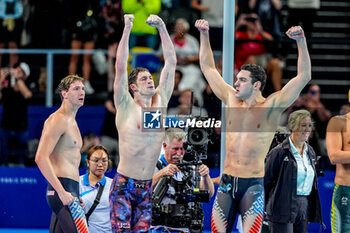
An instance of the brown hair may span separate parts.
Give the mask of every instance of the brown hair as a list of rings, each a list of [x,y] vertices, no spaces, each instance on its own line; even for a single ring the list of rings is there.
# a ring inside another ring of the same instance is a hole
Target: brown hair
[[[266,84],[266,79],[267,79],[265,70],[260,66],[255,64],[245,64],[241,66],[240,70],[245,70],[250,72],[250,76],[252,80],[252,84],[253,84],[258,81],[260,81],[261,85],[259,90],[262,91],[263,91]]]
[[[60,96],[62,101],[63,97],[61,93],[62,90],[68,91],[69,89],[71,84],[77,80],[82,82],[83,83],[84,83],[84,79],[81,77],[77,75],[69,75],[67,76],[61,80],[56,91]]]

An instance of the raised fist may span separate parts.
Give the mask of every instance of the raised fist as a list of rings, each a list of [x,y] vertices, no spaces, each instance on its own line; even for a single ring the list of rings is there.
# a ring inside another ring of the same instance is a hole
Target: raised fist
[[[132,28],[133,24],[134,23],[132,23],[134,19],[134,15],[130,14],[125,14],[124,17],[124,21],[125,27]]]
[[[294,40],[299,40],[303,38],[305,38],[305,37],[303,29],[299,26],[294,26],[290,28],[289,28],[287,32],[286,31],[286,35],[290,38]]]
[[[151,14],[146,21],[147,24],[152,27],[158,28],[164,25],[164,23],[162,19],[158,16],[157,15],[153,15]]]
[[[198,20],[196,20],[195,25],[195,26],[201,33],[205,33],[209,31],[209,24],[206,20],[202,19]]]

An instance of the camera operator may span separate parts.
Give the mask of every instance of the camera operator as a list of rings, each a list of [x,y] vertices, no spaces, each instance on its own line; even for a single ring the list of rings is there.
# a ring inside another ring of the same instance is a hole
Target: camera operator
[[[163,143],[164,153],[160,157],[158,161],[152,181],[152,185],[154,189],[162,177],[170,176],[177,181],[181,181],[185,174],[181,171],[177,165],[183,157],[185,152],[183,145],[186,139],[186,134],[182,129],[176,128],[170,128],[166,130],[165,139]],[[209,169],[205,164],[201,164],[198,170],[201,177],[200,184],[200,190],[208,190],[211,198],[214,193],[214,186],[211,180],[209,173]],[[155,221],[152,223],[151,232],[189,232],[189,228],[179,228],[172,226],[161,226]],[[177,204],[174,198],[175,188],[170,184],[168,189],[165,195],[161,201],[161,204]],[[192,176],[193,182],[195,176]],[[188,203],[189,205],[192,203]]]
[[[8,158],[11,147],[17,156],[19,165],[24,165],[24,159],[26,154],[28,137],[28,119],[27,115],[28,99],[32,97],[32,93],[25,83],[26,80],[30,74],[30,68],[26,63],[22,62],[17,64],[12,68],[4,68],[0,69],[0,99],[2,100],[3,108],[2,118],[0,132],[1,145],[0,158],[1,159],[0,164],[8,165]],[[10,146],[9,142],[15,143]]]

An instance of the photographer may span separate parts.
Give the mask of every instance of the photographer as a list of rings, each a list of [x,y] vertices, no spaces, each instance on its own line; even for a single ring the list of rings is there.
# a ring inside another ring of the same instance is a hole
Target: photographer
[[[0,69],[0,99],[2,100],[3,108],[2,118],[0,132],[1,145],[0,158],[0,164],[8,165],[8,159],[10,151],[13,151],[18,158],[17,162],[21,165],[24,165],[24,159],[27,151],[28,131],[28,115],[27,117],[28,99],[32,98],[32,93],[25,83],[26,80],[30,74],[30,68],[26,63],[22,62],[17,64],[12,68],[4,68]]]
[[[162,177],[166,177],[168,176],[177,181],[182,181],[185,176],[184,172],[177,166],[182,159],[184,155],[185,151],[183,145],[186,139],[186,134],[182,129],[176,128],[171,128],[166,131],[165,139],[163,143],[164,154],[160,156],[155,171],[152,181],[152,185],[155,189],[158,183]],[[209,169],[206,165],[202,164],[198,167],[198,171],[201,177],[200,184],[200,190],[209,190],[209,196],[212,197],[214,193],[214,186],[209,175]],[[173,226],[160,226],[156,218],[152,223],[151,232],[189,232],[189,228],[180,228]],[[175,186],[174,188],[171,183],[165,195],[161,201],[161,204],[165,205],[170,204],[177,204],[175,197]],[[192,180],[194,184],[195,176],[192,176]],[[193,165],[191,169],[193,172]],[[189,202],[188,205],[192,205]]]

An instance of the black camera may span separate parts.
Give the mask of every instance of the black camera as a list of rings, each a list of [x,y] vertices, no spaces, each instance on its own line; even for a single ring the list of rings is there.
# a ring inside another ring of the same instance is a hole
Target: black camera
[[[162,177],[154,188],[152,195],[152,226],[162,225],[170,227],[186,228],[190,229],[190,232],[202,232],[204,215],[201,202],[209,202],[209,191],[205,190],[199,190],[198,186],[200,178],[198,174],[198,167],[201,163],[201,161],[191,161],[189,162],[183,161],[176,165],[181,171],[184,174],[181,181],[176,180],[170,176]],[[176,202],[176,204],[163,204],[162,201],[165,196],[167,196]],[[174,188],[174,193],[170,194],[166,194],[170,186]],[[196,167],[195,173],[194,171],[194,167]]]
[[[246,20],[246,21],[254,23],[257,19],[258,18],[252,17],[248,17],[244,19]]]
[[[194,120],[201,122],[201,127],[197,127],[197,125],[192,126],[194,127],[189,127],[187,133],[187,141],[184,146],[185,150],[190,154],[184,159],[187,160],[193,160],[197,157],[199,157],[199,159],[207,159],[207,150],[208,144],[210,141],[210,136],[212,133],[212,129],[209,127],[204,127],[206,126],[210,126],[214,119],[210,119],[205,117],[198,117]]]

